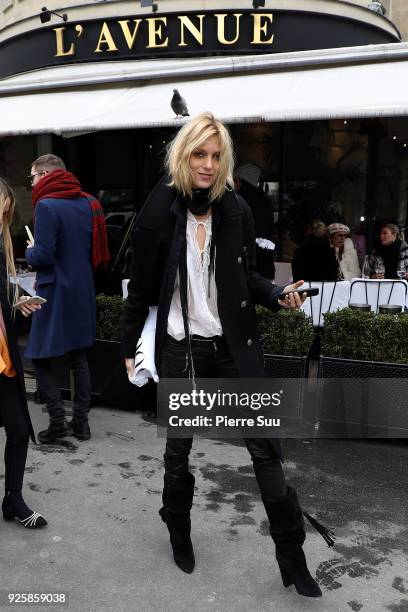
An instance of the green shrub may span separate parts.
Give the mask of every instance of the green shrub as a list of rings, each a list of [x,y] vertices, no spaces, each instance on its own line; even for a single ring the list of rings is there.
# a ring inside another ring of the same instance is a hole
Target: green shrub
[[[96,338],[102,340],[121,341],[122,314],[124,303],[121,296],[109,296],[102,294],[96,295]]]
[[[301,310],[297,310],[287,309],[274,313],[257,305],[258,325],[261,336],[261,340],[263,347],[265,353],[300,356],[308,354],[314,339],[314,332],[311,319]]]
[[[362,312],[346,308],[335,312],[324,314],[324,328],[321,353],[325,356],[361,360],[408,364],[408,316],[402,315],[390,315],[386,314],[376,315],[371,312]]]

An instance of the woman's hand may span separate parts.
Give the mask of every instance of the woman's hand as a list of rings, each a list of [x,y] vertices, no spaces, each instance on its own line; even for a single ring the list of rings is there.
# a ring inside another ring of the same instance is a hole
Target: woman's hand
[[[135,359],[133,358],[126,358],[125,360],[125,364],[128,374],[130,377],[133,376],[135,369]]]
[[[376,274],[372,274],[371,277],[373,279],[384,279],[384,273],[374,273]]]
[[[285,287],[283,291],[286,293],[289,292],[289,295],[286,296],[284,300],[278,300],[278,304],[287,309],[293,309],[300,308],[304,302],[307,298],[306,294],[299,295],[299,294],[296,290],[304,284],[303,279]]]
[[[26,304],[23,302],[20,303],[18,301],[16,305],[15,308],[21,312],[23,316],[28,317],[33,313],[36,311],[41,309],[41,305],[35,304]]]

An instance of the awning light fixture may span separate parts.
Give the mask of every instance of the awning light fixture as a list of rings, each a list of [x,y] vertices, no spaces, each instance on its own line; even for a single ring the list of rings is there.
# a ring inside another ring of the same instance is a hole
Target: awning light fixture
[[[367,8],[379,14],[384,16],[386,14],[386,10],[381,1],[379,0],[373,0],[368,4]]]
[[[46,7],[42,7],[41,11],[40,16],[41,23],[46,23],[50,21],[51,20],[51,16],[54,15],[60,18],[65,22],[68,20],[68,15],[65,13],[61,14],[55,11],[50,10]]]
[[[153,12],[157,12],[158,10],[158,4],[154,2],[152,1],[154,0],[140,0],[141,7],[143,8],[147,7],[151,7],[151,8]]]
[[[265,6],[265,0],[253,0],[252,4],[254,9],[260,8],[264,8]]]

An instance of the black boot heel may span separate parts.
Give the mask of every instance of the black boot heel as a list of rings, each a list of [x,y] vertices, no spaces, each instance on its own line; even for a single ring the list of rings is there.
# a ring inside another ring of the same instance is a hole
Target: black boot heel
[[[159,511],[159,514],[163,522],[166,523],[165,512],[165,510],[163,506]]]
[[[279,563],[278,564],[280,571],[283,585],[286,587],[293,585],[293,581],[290,576],[289,574],[283,566]]]
[[[194,552],[190,536],[191,526],[190,514],[179,515],[173,514],[163,507],[159,512],[162,519],[166,524],[170,535],[170,541],[172,548],[174,561],[179,568],[186,573],[191,574],[195,566],[195,559]]]
[[[276,547],[276,558],[278,562],[283,584],[286,588],[294,584],[298,594],[308,597],[321,597],[322,593],[320,587],[309,572],[303,548],[306,534],[304,528],[303,514],[294,489],[288,487],[286,496],[276,501],[262,499],[269,519],[271,535]],[[334,542],[334,535],[332,531],[321,525],[312,517],[307,517],[331,547]]]
[[[289,587],[293,584],[298,594],[303,596],[316,598],[322,596],[322,592],[319,586],[308,570],[304,556],[302,551],[296,555],[298,557],[295,561],[295,557],[292,553],[289,565],[285,567],[282,561],[278,560],[278,563],[282,577],[282,581],[285,587]]]

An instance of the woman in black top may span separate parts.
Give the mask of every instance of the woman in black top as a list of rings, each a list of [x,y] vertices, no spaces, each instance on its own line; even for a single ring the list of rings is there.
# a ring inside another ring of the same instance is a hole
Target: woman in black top
[[[124,316],[123,351],[129,373],[133,374],[136,345],[150,307],[158,304],[155,359],[159,374],[163,378],[260,377],[264,375],[263,352],[260,344],[254,305],[258,303],[272,310],[300,307],[303,300],[296,291],[303,281],[286,287],[291,294],[282,301],[277,299],[281,289],[256,273],[254,224],[248,204],[233,191],[233,148],[227,128],[209,113],[204,113],[183,126],[169,147],[167,159],[167,177],[155,188],[138,217],[133,234],[133,264]],[[305,537],[302,512],[294,490],[287,486],[281,464],[282,455],[278,439],[245,439],[268,518],[284,586],[294,583],[299,593],[313,597],[321,596],[321,590],[308,571],[302,547]],[[168,528],[175,562],[185,573],[193,572],[195,561],[190,534],[191,527],[190,514],[193,499],[195,478],[189,471],[188,460],[193,438],[168,438],[164,455],[165,469],[161,516]]]
[[[398,235],[399,231],[397,226],[391,223],[387,223],[381,227],[380,234],[374,248],[369,257],[370,273],[370,278],[374,278],[398,279],[397,269],[401,263],[404,268],[406,274],[405,278],[408,278],[408,244],[400,239]],[[376,272],[376,264],[380,258],[384,262],[385,273],[380,273]]]
[[[14,308],[19,309],[24,316],[29,316],[41,306],[17,305],[17,291],[9,282],[9,277],[15,274],[10,230],[15,204],[14,194],[6,182],[0,179],[0,425],[4,426],[6,432],[5,461],[5,494],[2,505],[3,516],[6,521],[16,519],[27,528],[37,528],[45,526],[47,522],[40,514],[31,510],[25,503],[22,496],[22,488],[29,438],[35,443],[35,438],[28,410],[25,392],[24,374],[20,358],[14,329],[15,315]]]

